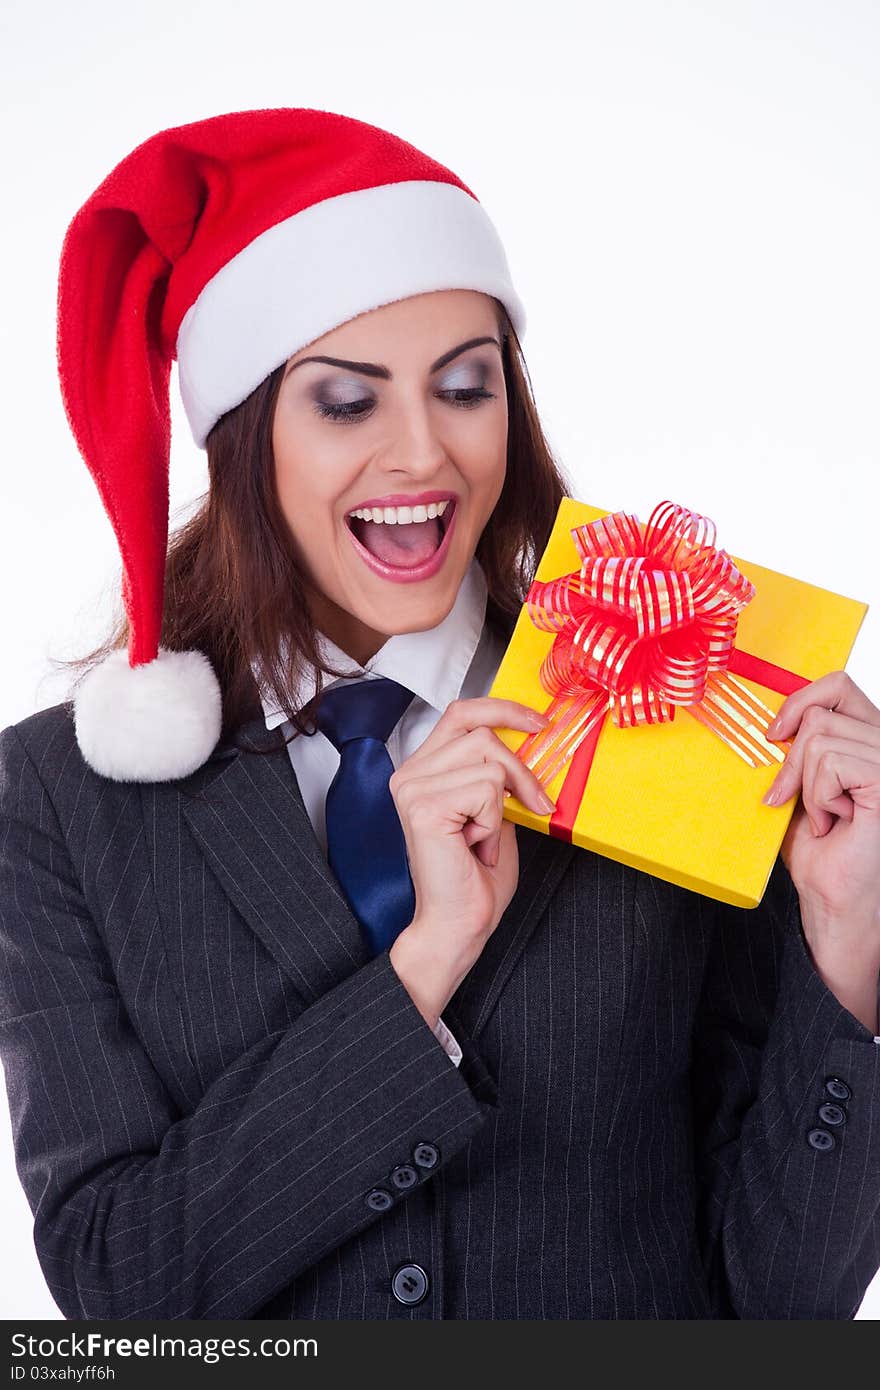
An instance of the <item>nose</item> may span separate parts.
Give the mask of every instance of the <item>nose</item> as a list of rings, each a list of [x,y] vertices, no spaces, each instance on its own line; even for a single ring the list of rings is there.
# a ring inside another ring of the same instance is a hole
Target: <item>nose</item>
[[[390,429],[388,444],[380,461],[386,472],[401,472],[418,479],[429,479],[437,474],[447,462],[448,455],[440,434],[437,418],[425,401],[418,399],[399,404]]]

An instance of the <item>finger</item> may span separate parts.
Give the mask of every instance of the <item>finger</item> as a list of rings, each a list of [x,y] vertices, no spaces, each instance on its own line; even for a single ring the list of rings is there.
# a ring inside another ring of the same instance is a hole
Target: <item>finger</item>
[[[856,684],[845,671],[833,671],[789,695],[783,703],[768,731],[768,736],[775,740],[791,738],[798,728],[807,709],[814,705],[849,716],[874,726],[880,726],[880,710]]]
[[[499,855],[501,826],[496,835],[484,835],[482,831],[474,821],[468,821],[461,832],[467,846],[473,849],[475,856],[487,867],[496,867]]]
[[[852,739],[845,739],[814,732],[810,729],[802,731],[795,740],[782,766],[763,799],[767,805],[781,805],[786,802],[811,780],[807,772],[808,759],[815,767],[815,759],[825,751],[833,748],[856,757],[863,756],[880,760],[880,743],[868,743]]]
[[[408,843],[419,839],[424,829],[430,834],[456,836],[466,830],[465,841],[469,846],[487,840],[497,839],[500,832],[505,774],[500,764],[484,764],[479,767],[461,767],[433,776],[412,778],[399,788],[397,805],[405,833],[409,827]]]
[[[394,778],[395,785],[406,779],[406,769],[421,776],[432,775],[449,772],[458,767],[478,767],[492,761],[500,763],[505,770],[506,778],[505,787],[513,791],[525,805],[529,805],[541,815],[549,814],[555,806],[536,774],[487,726],[480,726],[418,759],[408,759],[400,768]]]
[[[778,790],[782,794],[767,804],[779,804],[789,798],[803,782],[803,768],[806,747],[813,738],[820,736],[831,736],[861,745],[880,749],[880,726],[869,725],[863,721],[828,710],[823,707],[812,705],[805,712],[799,728],[785,759],[769,791]]]
[[[832,826],[835,815],[848,821],[853,818],[855,804],[880,808],[880,754],[871,749],[866,756],[863,745],[818,738],[811,741],[805,765],[804,785],[801,794],[814,833],[822,835]]]
[[[459,699],[450,703],[428,736],[407,761],[419,760],[479,727],[516,729],[534,732],[545,728],[549,722],[543,712],[517,701],[492,697],[481,697],[472,699]]]
[[[503,780],[498,779],[493,789],[485,786],[485,776],[481,778],[468,769],[457,769],[450,781],[449,775],[444,775],[439,791],[435,786],[425,786],[422,791],[426,797],[438,795],[452,789],[456,806],[470,805],[471,809],[469,817],[461,829],[462,838],[484,866],[494,868],[498,863],[502,836],[515,834],[514,824],[503,820]],[[469,795],[474,799],[467,801]]]
[[[479,778],[475,778],[477,796],[482,792],[483,798],[480,804],[480,810],[464,824],[461,833],[465,842],[485,867],[496,867],[499,858],[501,833],[503,829],[503,787],[500,782],[495,789],[494,799]],[[460,782],[459,793],[463,792],[466,782]]]
[[[515,824],[508,821],[502,821],[497,837],[486,839],[478,843],[474,851],[475,855],[485,867],[495,869],[500,857],[501,844],[505,837],[515,837]],[[462,833],[466,838],[471,824],[469,822]]]

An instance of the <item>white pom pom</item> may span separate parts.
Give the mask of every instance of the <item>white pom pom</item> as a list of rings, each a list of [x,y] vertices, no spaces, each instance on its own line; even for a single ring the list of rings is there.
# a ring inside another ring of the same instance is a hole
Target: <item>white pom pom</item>
[[[174,652],[160,647],[156,660],[131,668],[126,649],[117,650],[87,674],[73,696],[76,739],[84,759],[97,773],[117,781],[155,782],[185,777],[203,764],[216,746],[222,727],[222,697],[218,679],[207,657],[197,650]]]

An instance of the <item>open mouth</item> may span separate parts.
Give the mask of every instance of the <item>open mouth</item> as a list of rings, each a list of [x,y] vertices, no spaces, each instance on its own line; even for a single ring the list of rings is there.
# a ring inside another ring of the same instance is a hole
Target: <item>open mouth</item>
[[[445,559],[455,522],[456,502],[451,498],[442,515],[421,522],[403,523],[374,522],[351,516],[345,518],[357,552],[369,567],[384,577],[403,582],[426,578],[437,571]]]

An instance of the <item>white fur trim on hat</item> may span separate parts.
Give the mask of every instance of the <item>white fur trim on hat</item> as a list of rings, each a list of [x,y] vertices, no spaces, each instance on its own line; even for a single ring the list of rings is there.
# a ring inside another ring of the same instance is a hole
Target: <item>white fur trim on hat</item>
[[[182,320],[177,339],[179,388],[194,440],[201,449],[215,421],[246,398],[275,369],[296,351],[353,317],[393,301],[428,292],[458,288],[478,290],[503,301],[518,337],[525,327],[525,310],[513,286],[505,253],[496,229],[481,204],[457,185],[439,181],[408,180],[345,193],[316,203],[261,233],[212,277]]]
[[[206,655],[197,651],[174,652],[160,647],[157,659],[131,668],[126,650],[117,650],[86,674],[73,696],[76,739],[84,759],[97,773],[117,781],[156,782],[184,777],[204,764],[219,740],[222,722],[222,699],[219,681]]]

